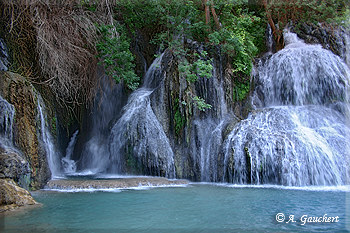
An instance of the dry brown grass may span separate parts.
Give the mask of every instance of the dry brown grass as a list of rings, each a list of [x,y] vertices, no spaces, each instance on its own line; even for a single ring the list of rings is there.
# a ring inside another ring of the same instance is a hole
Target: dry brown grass
[[[3,10],[2,15],[2,19],[6,21],[4,29],[5,34],[12,45],[12,52],[13,58],[17,63],[15,68],[38,84],[49,86],[59,103],[72,106],[83,104],[90,103],[98,89],[98,83],[96,72],[97,68],[97,64],[95,44],[97,39],[96,28],[95,23],[102,23],[109,24],[113,23],[112,12],[113,6],[110,0],[91,1],[87,4],[97,4],[97,11],[93,13],[84,9],[81,4],[82,1],[78,0],[55,1],[49,0],[18,0],[14,1],[6,0],[0,0],[0,6]]]

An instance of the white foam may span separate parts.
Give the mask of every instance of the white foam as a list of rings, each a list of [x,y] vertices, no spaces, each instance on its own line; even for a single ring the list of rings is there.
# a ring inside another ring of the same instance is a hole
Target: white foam
[[[269,184],[263,185],[246,185],[240,184],[220,183],[200,182],[198,183],[193,181],[192,185],[208,185],[224,187],[231,188],[235,188],[242,189],[246,188],[267,189],[274,189],[289,190],[310,191],[317,191],[330,192],[328,191],[337,192],[350,192],[350,185],[332,186],[292,186],[272,185],[267,185]]]
[[[71,173],[68,175],[73,176],[87,176],[96,175],[96,172],[95,172],[91,170],[83,170],[85,171]]]
[[[41,189],[44,191],[64,192],[69,193],[87,192],[91,192],[89,193],[96,192],[109,192],[118,193],[122,191],[121,189],[117,188],[91,188],[73,189],[61,189],[55,188],[51,189],[47,188],[45,189]]]
[[[53,180],[57,180],[66,179],[66,177],[61,175],[54,175],[56,176],[52,176],[51,179]]]
[[[132,187],[124,188],[122,189],[129,190],[146,190],[156,188],[166,188],[183,187],[188,187],[188,184],[181,184],[165,185],[153,185],[149,184],[151,185],[141,185],[136,187]]]
[[[182,184],[162,185],[153,185],[149,183],[148,185],[142,185],[140,184],[139,186],[122,188],[75,188],[77,189],[71,188],[61,188],[63,189],[57,188],[46,188],[41,190],[45,191],[64,192],[70,193],[83,192],[113,192],[117,193],[122,191],[125,190],[147,190],[155,188],[171,188],[182,187],[186,187],[189,185],[187,184]]]
[[[153,176],[142,176],[128,175],[112,174],[98,174],[100,175],[96,175],[96,178],[113,179],[124,178],[150,178]]]

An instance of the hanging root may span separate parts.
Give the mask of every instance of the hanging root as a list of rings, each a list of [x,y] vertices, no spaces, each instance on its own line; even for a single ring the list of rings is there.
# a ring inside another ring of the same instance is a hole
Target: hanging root
[[[96,75],[97,59],[96,61],[95,41],[96,33],[94,23],[80,10],[75,10],[69,7],[63,7],[52,5],[38,5],[32,9],[33,18],[37,35],[37,50],[41,72],[45,78],[44,83],[48,84],[55,93],[57,98],[68,103],[79,104],[90,100],[94,95],[94,89],[97,83]]]
[[[20,73],[32,79],[32,81],[50,87],[59,103],[72,106],[89,103],[93,98],[98,87],[98,82],[96,73],[97,67],[96,50],[95,45],[97,40],[97,36],[95,23],[100,24],[109,24],[113,23],[112,12],[113,6],[110,0],[91,1],[69,0],[62,1],[42,0],[0,0],[0,6],[3,10],[1,17],[5,22],[3,33],[12,46],[12,55],[15,65],[12,70]],[[83,4],[95,4],[97,12],[92,12],[85,10]]]

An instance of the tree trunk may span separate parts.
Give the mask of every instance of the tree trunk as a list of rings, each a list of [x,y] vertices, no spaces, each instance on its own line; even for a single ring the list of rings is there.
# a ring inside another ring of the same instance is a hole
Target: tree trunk
[[[218,19],[217,15],[213,6],[211,6],[211,11],[216,25],[217,29],[220,29],[220,23]]]
[[[207,4],[207,0],[203,0],[203,2],[205,9],[205,14],[206,24],[208,25],[210,20],[210,16],[209,5]]]
[[[270,10],[269,11],[267,0],[262,0],[263,5],[265,9],[267,20],[268,18],[268,22],[272,30],[276,43],[277,50],[281,48],[281,42],[280,44],[281,36],[273,21]]]

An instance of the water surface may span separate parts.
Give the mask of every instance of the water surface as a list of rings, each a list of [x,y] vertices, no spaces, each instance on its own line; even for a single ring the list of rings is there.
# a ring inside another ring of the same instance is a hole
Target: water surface
[[[4,216],[0,216],[0,220],[5,228],[1,232],[349,232],[345,225],[350,225],[349,210],[345,209],[349,204],[350,196],[349,187],[333,189],[329,188],[299,189],[282,188],[275,186],[249,186],[192,184],[186,187],[174,187],[133,190],[117,190],[113,192],[62,192],[42,191],[33,193],[34,198],[43,204],[42,207],[22,211],[18,213]],[[335,217],[339,215],[339,223],[301,223],[300,218],[304,215],[322,217],[324,214]],[[286,218],[284,222],[280,223],[275,220],[278,213],[283,213]],[[286,224],[290,215],[294,215],[295,222]]]

